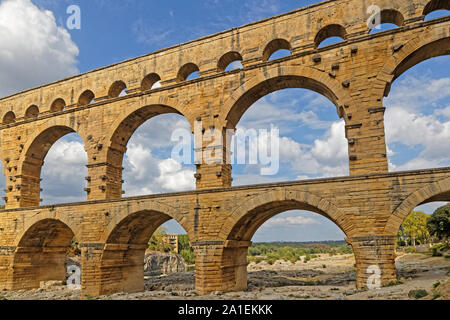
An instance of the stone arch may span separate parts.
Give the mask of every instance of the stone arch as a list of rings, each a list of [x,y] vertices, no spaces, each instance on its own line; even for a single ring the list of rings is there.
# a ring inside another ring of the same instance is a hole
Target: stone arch
[[[347,236],[351,236],[351,230],[347,230],[345,222],[346,222],[344,213],[335,205],[329,201],[309,192],[299,191],[294,190],[285,192],[277,191],[269,191],[262,194],[246,200],[236,206],[231,215],[223,225],[220,231],[220,238],[224,238],[228,240],[245,241],[250,241],[257,229],[265,222],[272,217],[283,212],[293,210],[305,210],[314,212],[324,216],[334,222]],[[260,210],[264,211],[261,215]]]
[[[425,7],[423,11],[423,16],[425,16],[435,11],[440,10],[450,10],[450,2],[447,0],[431,0]]]
[[[16,120],[16,116],[14,112],[12,111],[8,111],[4,116],[2,122],[3,125],[6,125],[15,123]]]
[[[386,62],[378,74],[376,81],[372,87],[373,89],[373,100],[375,101],[388,96],[393,82],[402,74],[414,66],[422,62],[431,58],[450,54],[450,35],[438,32],[428,32],[424,35],[418,36],[412,39],[390,58]]]
[[[382,24],[389,23],[397,25],[399,27],[403,26],[405,20],[403,15],[400,11],[393,9],[384,9],[380,11],[380,16],[381,20],[380,23]]]
[[[88,105],[94,100],[95,96],[95,94],[90,90],[85,90],[79,97],[78,102],[78,106],[83,106]]]
[[[319,214],[331,220],[349,237],[351,236],[351,230],[347,227],[352,224],[349,223],[344,214],[331,202],[309,192],[294,190],[290,191],[272,190],[248,199],[236,205],[229,218],[224,222],[218,238],[225,239],[223,248],[220,252],[221,258],[221,276],[225,279],[223,287],[226,290],[238,291],[247,289],[247,262],[248,248],[251,244],[251,240],[256,231],[269,219],[283,212],[293,210],[308,210]]]
[[[330,24],[320,29],[315,38],[314,41],[316,48],[324,41],[329,38],[334,37],[339,37],[345,40],[347,36],[347,32],[345,28],[341,25],[337,24]]]
[[[223,105],[220,115],[221,123],[225,124],[227,128],[234,129],[242,116],[252,104],[264,96],[275,91],[288,88],[302,88],[312,90],[323,95],[332,101],[336,106],[338,115],[343,117],[342,111],[339,107],[345,105],[350,106],[351,111],[352,99],[337,80],[331,78],[325,73],[309,67],[291,66],[280,66],[276,65],[260,71],[260,73],[248,80],[237,89],[233,93]]]
[[[38,106],[34,105],[32,105],[26,110],[25,115],[25,119],[30,119],[37,118],[39,115],[39,110]]]
[[[39,214],[25,220],[23,226],[23,230],[15,236],[13,247],[20,247],[26,238],[26,234],[35,226],[37,226],[41,223],[46,221],[51,222],[55,225],[64,226],[68,229],[70,229],[74,236],[80,239],[81,233],[81,226],[73,220],[69,219],[67,215],[59,214],[55,212],[46,211]]]
[[[196,64],[192,63],[187,63],[181,67],[177,75],[177,81],[180,82],[185,81],[192,73],[197,72],[199,71],[199,67]]]
[[[161,81],[161,77],[157,74],[155,73],[151,73],[147,75],[146,75],[142,81],[141,84],[141,91],[144,91],[151,90],[154,85],[159,81]]]
[[[72,133],[78,133],[75,129],[64,124],[49,124],[43,129],[37,132],[32,136],[27,139],[27,144],[24,145],[23,151],[20,161],[21,184],[20,189],[20,199],[21,207],[30,207],[39,206],[40,202],[40,192],[41,170],[44,163],[44,160],[48,152],[57,141],[66,135]]]
[[[46,214],[47,215],[26,222],[26,227],[22,233],[16,237],[15,243],[16,249],[14,254],[13,265],[10,272],[12,286],[12,290],[29,289],[39,288],[40,282],[44,281],[57,280],[62,281],[66,279],[66,270],[65,266],[67,250],[75,234],[72,228],[65,222],[53,216]]]
[[[173,219],[180,223],[189,235],[191,230],[187,227],[186,222],[180,212],[175,212],[174,208],[155,202],[147,202],[136,205],[138,206],[132,209],[133,213],[116,216],[108,225],[103,237],[105,244],[105,249],[101,257],[100,265],[101,275],[100,294],[108,294],[118,292],[139,292],[144,291],[144,262],[145,252],[148,247],[148,242],[155,231],[163,224],[168,221]]]
[[[51,113],[59,112],[63,111],[66,106],[66,104],[65,100],[61,98],[56,98],[51,105],[50,110]]]
[[[230,51],[222,56],[219,60],[218,63],[218,72],[224,72],[229,65],[234,62],[239,61],[243,61],[243,59],[240,53],[235,51]]]
[[[127,87],[124,81],[119,80],[117,81],[116,81],[111,85],[109,90],[108,93],[108,97],[111,98],[115,98],[119,97],[119,96],[123,90],[127,88]]]
[[[412,193],[396,207],[394,211],[389,218],[386,224],[385,231],[388,234],[396,235],[404,220],[406,219],[413,209],[420,205],[430,202],[437,201],[450,201],[450,178],[446,178],[428,185]]]
[[[264,61],[268,61],[272,55],[276,52],[280,50],[287,50],[291,52],[292,54],[292,47],[289,41],[288,41],[284,39],[278,38],[270,41],[264,48],[262,56],[262,60]]]
[[[164,114],[178,114],[184,116],[192,126],[192,119],[188,118],[189,113],[184,106],[180,106],[177,101],[173,99],[151,96],[145,96],[139,105],[134,108],[123,109],[123,113],[117,116],[117,121],[111,125],[112,130],[109,136],[105,139],[107,146],[106,161],[108,164],[110,172],[114,172],[116,182],[114,185],[115,194],[119,197],[122,193],[122,166],[124,154],[126,153],[128,143],[134,132],[144,123],[154,117]]]

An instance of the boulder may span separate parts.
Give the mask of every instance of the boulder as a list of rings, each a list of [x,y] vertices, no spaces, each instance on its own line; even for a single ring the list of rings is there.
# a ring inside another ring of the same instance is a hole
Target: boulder
[[[157,276],[183,272],[187,272],[187,267],[183,259],[180,255],[171,253],[149,253],[145,255],[144,264],[144,276]]]

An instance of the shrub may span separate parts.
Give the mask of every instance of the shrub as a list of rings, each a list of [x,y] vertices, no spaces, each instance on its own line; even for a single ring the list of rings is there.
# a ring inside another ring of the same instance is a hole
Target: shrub
[[[308,263],[311,259],[311,257],[308,253],[308,255],[306,255],[304,259],[304,263]]]
[[[406,249],[406,252],[409,253],[417,253],[417,248],[413,247],[410,247]]]
[[[419,299],[428,296],[428,292],[426,290],[422,289],[417,289],[419,290],[411,290],[408,295],[408,297],[416,299]]]

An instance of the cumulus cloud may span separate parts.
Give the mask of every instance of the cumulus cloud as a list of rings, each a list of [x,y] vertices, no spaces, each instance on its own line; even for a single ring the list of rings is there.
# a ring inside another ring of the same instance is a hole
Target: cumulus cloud
[[[125,182],[124,187],[127,196],[135,196],[152,194],[170,192],[177,192],[195,189],[195,185],[194,170],[188,167],[184,167],[176,161],[170,158],[166,159],[162,159],[154,156],[151,149],[139,144],[131,143],[125,158],[125,165],[124,178]]]
[[[37,7],[29,0],[5,0],[0,3],[0,96],[5,96],[23,90],[73,75],[78,73],[76,57],[80,54],[77,45],[73,42],[69,33],[62,27],[58,26],[52,12]]]
[[[43,190],[41,197],[44,201],[43,204],[67,203],[71,202],[82,201],[86,200],[86,195],[84,191],[86,184],[85,177],[89,174],[86,167],[87,161],[87,155],[84,149],[83,143],[79,141],[70,141],[66,138],[60,140],[54,144],[47,155],[42,169],[41,176],[43,179],[41,186]]]
[[[288,225],[292,226],[305,225],[309,225],[318,224],[318,221],[313,218],[309,217],[299,216],[287,216],[285,217],[276,217],[271,219],[264,224],[264,227],[267,228],[278,226],[284,226]]]
[[[385,117],[386,137],[390,159],[390,170],[395,171],[410,170],[439,167],[450,165],[450,147],[448,147],[450,139],[450,107],[447,106],[450,93],[448,89],[450,85],[450,78],[430,79],[426,76],[408,76],[395,85],[390,96],[386,101],[387,108]],[[419,154],[405,163],[398,162],[392,160],[393,156],[402,154],[397,151],[401,146],[406,147],[407,151],[402,150],[404,157],[419,150]]]
[[[316,139],[312,145],[301,144],[289,137],[282,137],[280,144],[280,158],[281,162],[288,163],[298,178],[317,177],[324,177],[343,176],[348,175],[348,149],[345,134],[345,124],[342,120],[332,124],[330,129],[320,138]]]

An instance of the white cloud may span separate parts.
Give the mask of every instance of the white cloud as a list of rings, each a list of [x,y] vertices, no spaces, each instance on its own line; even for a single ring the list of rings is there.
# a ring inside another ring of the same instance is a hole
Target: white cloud
[[[387,108],[385,117],[386,137],[388,148],[388,155],[392,157],[400,154],[396,150],[398,143],[412,150],[420,150],[419,155],[405,163],[395,163],[390,159],[389,168],[394,171],[412,170],[445,166],[450,165],[450,149],[449,145],[450,137],[450,121],[445,121],[450,118],[450,107],[444,107],[443,103],[447,104],[450,97],[450,78],[430,79],[425,76],[408,76],[395,85],[390,96],[386,101]]]
[[[76,57],[79,53],[77,45],[73,42],[69,33],[64,28],[57,26],[55,18],[51,11],[40,9],[29,0],[5,0],[0,3],[0,96],[4,96],[78,73]]]
[[[162,160],[159,164],[160,176],[156,180],[164,189],[175,192],[179,191],[183,191],[195,188],[195,184],[194,171],[192,170],[183,169],[179,163],[172,159]]]
[[[436,110],[434,113],[439,116],[442,116],[448,119],[450,119],[450,106],[447,107],[443,109]]]
[[[268,228],[279,226],[293,226],[306,225],[310,225],[319,224],[319,222],[313,218],[309,217],[299,216],[286,216],[284,217],[276,217],[269,220],[263,225],[263,227]]]
[[[43,204],[64,203],[85,200],[86,195],[83,189],[86,187],[85,177],[89,174],[86,166],[88,158],[82,143],[78,141],[69,141],[65,139],[61,139],[53,145],[46,157],[41,175],[43,179],[41,186],[43,190],[41,198],[44,200]]]

